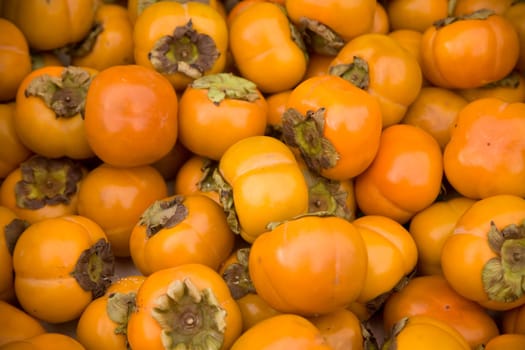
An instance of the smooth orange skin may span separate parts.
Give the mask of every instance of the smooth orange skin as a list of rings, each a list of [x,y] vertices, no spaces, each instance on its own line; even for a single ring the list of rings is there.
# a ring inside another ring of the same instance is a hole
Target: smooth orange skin
[[[29,84],[38,77],[46,75],[59,78],[66,67],[62,66],[47,66],[32,71],[26,76],[19,86],[16,98],[16,108],[15,129],[22,143],[33,152],[51,158],[57,158],[65,156],[74,159],[87,159],[95,155],[86,137],[85,121],[80,113],[68,118],[58,117],[54,111],[46,105],[43,99],[37,96],[26,96],[25,92]],[[84,69],[93,77],[99,72],[93,69],[85,67]]]
[[[252,244],[250,249],[248,270],[256,291],[270,306],[283,313],[292,313],[304,316],[310,316],[329,313],[345,307],[357,299],[364,286],[367,268],[367,256],[366,245],[357,228],[347,220],[334,216],[323,217],[305,216],[284,222],[275,228],[260,235]]]
[[[146,232],[146,226],[138,222],[132,229],[129,242],[132,261],[143,275],[149,275],[154,272],[163,269],[189,263],[200,263],[216,270],[220,267],[221,263],[229,256],[233,249],[235,236],[229,227],[223,208],[213,200],[206,196],[199,194],[184,195],[182,204],[187,208],[188,214],[182,221],[171,227],[165,227],[149,238]]]
[[[145,166],[125,168],[116,167],[106,164],[102,164],[88,173],[84,178],[78,192],[78,202],[77,206],[78,214],[93,220],[103,228],[111,245],[115,256],[126,257],[130,255],[129,242],[132,230],[145,210],[155,201],[168,196],[168,187],[161,174],[151,166]]]
[[[489,9],[500,15],[506,12],[506,11],[512,4],[513,0],[456,0],[456,1],[453,13],[455,16],[468,14],[481,9]]]
[[[525,305],[523,305],[518,307],[505,311],[501,314],[501,327],[502,333],[508,333],[515,334],[513,333],[521,334],[525,334]]]
[[[471,348],[463,336],[447,322],[427,315],[412,315],[408,320],[406,324],[395,337],[396,350],[412,350],[416,349],[437,350],[447,349],[448,350],[471,350]]]
[[[136,298],[137,306],[136,311],[131,314],[128,324],[128,339],[131,347],[135,350],[164,350],[160,336],[161,328],[158,323],[151,315],[152,308],[156,306],[156,299],[165,293],[169,285],[177,280],[189,279],[199,290],[210,288],[214,294],[219,305],[226,311],[224,341],[221,350],[230,349],[233,343],[239,336],[242,330],[242,318],[237,304],[231,295],[227,285],[218,272],[202,264],[185,264],[179,266],[160,270],[148,276],[139,289]]]
[[[103,27],[103,31],[99,34],[93,47],[85,56],[72,56],[72,64],[76,66],[81,66],[90,67],[100,71],[111,66],[117,65],[132,64],[134,60],[133,51],[133,26],[128,16],[128,11],[124,6],[116,4],[102,3],[97,9],[94,20],[95,23],[100,23]]]
[[[466,298],[475,301],[489,310],[505,311],[523,305],[525,301],[525,295],[511,302],[504,302],[490,299],[485,291],[481,277],[483,267],[488,260],[497,256],[489,247],[487,236],[492,220],[499,230],[507,225],[521,223],[525,217],[525,199],[512,195],[495,195],[477,201],[468,208],[458,220],[452,233],[446,240],[443,246],[441,256],[441,263],[443,275],[455,291]]]
[[[268,106],[267,117],[267,126],[274,128],[281,129],[282,127],[282,116],[286,109],[286,105],[289,97],[293,90],[293,89],[271,94],[266,96],[266,101]],[[312,62],[310,59],[310,63]]]
[[[243,332],[244,332],[258,323],[266,319],[281,313],[267,304],[258,294],[248,293],[248,294],[236,300],[237,303],[242,316],[243,324]]]
[[[76,339],[88,350],[94,350],[102,348],[106,350],[127,350],[127,342],[126,335],[115,333],[116,323],[110,319],[107,312],[108,298],[112,293],[136,293],[138,289],[142,284],[146,277],[138,275],[121,278],[111,284],[105,294],[105,295],[92,301],[82,313],[77,322],[76,329]]]
[[[258,350],[299,349],[308,350],[327,350],[332,349],[321,335],[320,330],[305,318],[294,314],[281,314],[269,318],[260,322],[241,334],[232,345],[231,350],[243,350],[245,349]]]
[[[185,147],[193,153],[218,161],[229,146],[246,137],[260,135],[264,135],[266,127],[268,106],[265,97],[257,89],[258,99],[252,102],[233,98],[226,98],[216,105],[208,96],[208,89],[193,88],[190,84],[184,91],[179,101],[178,121],[179,125],[179,140]]]
[[[390,24],[388,15],[385,8],[381,3],[377,2],[374,14],[373,26],[370,32],[375,33],[387,34],[390,30]]]
[[[190,18],[194,30],[201,34],[206,34],[212,38],[219,53],[219,56],[211,68],[202,73],[205,75],[222,72],[225,68],[227,59],[228,39],[229,34],[225,18],[211,6],[197,1],[192,1],[181,3],[174,1],[159,1],[146,7],[137,19],[134,25],[133,37],[134,47],[134,57],[136,64],[146,67],[153,70],[155,69],[147,56],[154,46],[157,40],[166,35],[172,35],[176,27],[186,25]],[[176,90],[181,91],[194,79],[179,72],[171,74],[163,74],[171,83]]]
[[[422,128],[434,137],[439,144],[442,150],[450,140],[451,134],[456,122],[457,116],[460,110],[468,104],[467,100],[459,94],[451,90],[437,87],[428,86],[422,88],[419,94],[413,102],[408,108],[401,122],[402,123],[414,125]]]
[[[82,40],[91,28],[94,18],[98,0],[71,0],[47,1],[43,2],[38,0],[21,1],[15,0],[3,0],[3,15],[17,25],[23,33],[27,40],[31,48],[37,51],[46,50],[53,50]]]
[[[92,82],[86,97],[85,117],[84,121],[87,140],[96,155],[104,162],[118,167],[131,167],[151,164],[165,156],[174,146],[177,140],[178,123],[177,118],[178,98],[170,82],[162,75],[151,69],[137,65],[121,65],[107,68],[98,74]]]
[[[4,102],[14,100],[18,87],[26,75],[30,73],[31,69],[31,60],[28,43],[22,31],[12,22],[4,18],[0,18],[0,32],[2,32],[0,39],[0,74],[2,77],[2,84],[0,87],[0,101]]]
[[[135,23],[137,18],[143,11],[144,7],[140,7],[141,4],[142,6],[147,5],[151,1],[137,0],[126,0],[126,4],[128,11],[128,15],[133,24]],[[210,0],[205,2],[218,11],[221,15],[226,16],[223,2],[219,0]],[[158,3],[158,0],[153,1]]]
[[[295,24],[299,24],[302,16],[319,22],[327,26],[341,37],[345,42],[360,35],[372,31],[376,9],[376,0],[355,1],[335,0],[315,1],[317,0],[287,0],[285,3],[286,10],[290,18]]]
[[[371,215],[383,215],[393,219],[402,224],[408,222],[411,217],[433,203],[439,194],[443,173],[442,154],[438,143],[430,134],[418,127],[406,124],[396,124],[384,129],[382,133],[378,152],[371,165],[362,173],[355,178],[354,186],[357,205],[364,214]]]
[[[383,326],[385,332],[389,331],[395,323],[403,317],[417,315],[425,315],[433,317],[447,323],[458,331],[465,339],[473,349],[477,346],[484,344],[489,340],[500,333],[496,322],[486,311],[482,306],[460,295],[452,289],[445,278],[439,274],[431,276],[420,276],[412,278],[404,287],[390,296],[384,304],[383,314]]]
[[[309,195],[306,181],[293,152],[284,142],[269,136],[253,136],[242,139],[227,149],[219,162],[218,168],[220,173],[228,184],[232,187],[234,205],[240,223],[241,237],[249,243],[253,242],[259,235],[267,231],[267,225],[272,222],[279,222],[307,212]]]
[[[11,342],[23,340],[47,332],[40,321],[26,313],[21,309],[3,300],[0,300],[0,314],[3,316],[0,319],[0,346]]]
[[[512,194],[525,197],[525,141],[522,136],[525,132],[525,103],[510,103],[494,98],[484,98],[471,102],[459,111],[455,128],[451,134],[451,138],[444,150],[443,159],[445,173],[450,184],[462,195],[476,199],[484,198],[498,194]]]
[[[476,201],[476,200],[461,196],[434,202],[430,206],[415,214],[410,221],[409,226],[409,231],[413,238],[416,244],[418,253],[418,263],[417,270],[420,275],[442,275],[441,264],[441,254],[442,248],[447,238],[451,235],[456,224],[461,215]]]
[[[306,71],[307,63],[307,57],[303,51],[292,39],[289,19],[278,4],[266,1],[258,1],[247,7],[235,17],[229,26],[229,44],[233,59],[240,75],[255,83],[263,93],[274,93],[290,89],[301,81]]]
[[[382,127],[382,117],[380,105],[374,97],[345,80],[333,75],[313,77],[302,81],[298,86],[294,88],[288,99],[287,108],[294,108],[304,116],[309,111],[318,111],[321,107],[325,109],[323,135],[334,147],[339,156],[335,166],[321,169],[320,175],[333,180],[344,180],[352,178],[363,172],[372,162],[379,147],[379,143]]]
[[[329,68],[332,61],[334,57],[332,56],[319,54],[314,52],[315,53],[310,53],[306,72],[303,78],[303,80],[316,76],[320,76],[329,74]]]
[[[103,230],[94,221],[78,215],[71,215],[41,221],[28,227],[18,239],[13,255],[13,265],[15,276],[15,290],[18,300],[25,311],[35,317],[50,323],[60,323],[73,320],[78,317],[93,298],[91,291],[85,291],[71,274],[82,252],[92,246],[100,239],[108,240]]]
[[[440,28],[433,26],[429,27],[423,34],[421,41],[421,50],[422,56],[421,67],[425,78],[434,85],[445,88],[455,88],[462,89],[479,87],[501,79],[511,72],[517,62],[520,48],[518,35],[511,22],[501,15],[494,14],[483,20],[476,20],[470,19],[457,21]]]
[[[408,29],[423,32],[437,20],[447,17],[448,7],[448,0],[439,0],[435,1],[421,0],[393,0],[388,2],[386,9],[390,22],[391,30]]]
[[[369,83],[365,91],[378,99],[381,109],[383,120],[383,128],[398,123],[403,117],[407,108],[416,98],[422,86],[422,71],[416,58],[405,49],[394,39],[386,34],[374,33],[366,33],[346,43],[334,58],[328,69],[340,64],[349,64],[353,62],[356,55],[367,62],[369,71]]]
[[[27,159],[32,153],[21,141],[15,129],[15,120],[16,106],[14,102],[8,103],[0,103],[0,179],[4,179],[7,175],[18,167],[20,163]]]
[[[520,72],[518,77],[519,81],[517,87],[511,86],[499,86],[493,87],[485,86],[477,88],[467,89],[461,89],[454,91],[463,97],[468,101],[471,102],[477,99],[486,98],[497,98],[510,103],[515,102],[525,102],[525,76]]]
[[[18,217],[31,223],[33,223],[47,219],[54,218],[66,215],[73,215],[78,213],[77,207],[79,186],[76,192],[71,195],[69,203],[61,203],[53,205],[47,204],[39,209],[22,208],[17,205],[15,191],[16,183],[22,180],[22,175],[21,168],[19,166],[8,175],[0,185],[0,204],[7,207],[13,211]]]
[[[205,175],[202,168],[207,158],[196,155],[191,155],[181,166],[174,180],[174,194],[187,195],[198,193],[207,196],[215,201],[216,203],[220,204],[219,192],[215,191],[204,191],[199,188],[198,184]]]
[[[367,252],[368,260],[366,277],[365,282],[357,301],[362,303],[366,303],[383,294],[392,291],[397,284],[415,268],[418,257],[418,253],[416,245],[408,230],[396,221],[385,216],[365,215],[355,219],[352,223],[357,228],[365,243]]]
[[[502,334],[489,340],[485,345],[484,350],[498,350],[517,349],[521,349],[525,348],[525,334]]]
[[[5,206],[0,206],[0,227],[3,227],[0,231],[0,301],[12,302],[15,301],[14,282],[13,266],[12,257],[12,253],[9,248],[5,233],[5,227],[13,221],[18,218],[14,212]]]
[[[387,35],[394,39],[404,48],[414,55],[419,64],[421,64],[421,54],[420,47],[421,43],[422,33],[416,30],[412,29],[398,29],[396,30],[392,30],[387,33]],[[424,85],[427,82],[423,81]]]
[[[341,309],[328,314],[310,318],[309,319],[320,331],[322,335],[333,350],[363,350],[363,336],[360,321],[354,313],[346,309]]]
[[[518,35],[520,44],[520,48],[518,61],[515,67],[523,74],[525,74],[525,10],[525,4],[521,3],[515,3],[506,10],[504,14],[504,17],[511,22],[515,29]]]
[[[0,347],[1,350],[43,350],[53,348],[51,349],[68,350],[87,350],[76,339],[71,336],[61,333],[47,332],[26,339],[13,342],[6,344]]]

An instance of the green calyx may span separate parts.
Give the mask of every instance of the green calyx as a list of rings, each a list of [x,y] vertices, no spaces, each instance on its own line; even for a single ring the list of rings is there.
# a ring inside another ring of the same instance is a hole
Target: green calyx
[[[217,187],[217,191],[219,194],[219,199],[225,213],[227,217],[227,221],[230,228],[235,234],[240,234],[241,230],[240,224],[235,208],[233,198],[233,189],[230,184],[226,181],[220,173],[220,171],[216,168],[213,172],[212,176],[213,180]]]
[[[111,283],[111,278],[113,277],[115,270],[115,259],[109,242],[104,239],[99,239],[94,245],[82,252],[82,253],[77,261],[74,271],[71,273],[82,288],[86,291],[90,291],[95,299],[103,295]]]
[[[363,90],[367,90],[369,86],[369,70],[368,63],[363,59],[357,56],[354,56],[354,60],[348,64],[339,64],[329,68],[329,74],[333,75],[338,76],[350,82],[355,86]]]
[[[226,282],[234,299],[239,299],[250,293],[256,293],[255,288],[251,280],[248,269],[248,261],[250,248],[239,248],[236,253],[237,262],[233,263],[226,267],[222,275],[223,278]]]
[[[92,79],[91,75],[85,70],[78,67],[71,66],[64,68],[60,77],[51,76],[46,74],[40,75],[33,79],[29,84],[25,91],[25,96],[28,97],[32,96],[41,98],[48,107],[53,110],[58,118],[70,118],[79,114],[83,117],[85,105],[85,98]]]
[[[439,29],[443,27],[451,24],[458,21],[467,20],[484,20],[496,13],[490,9],[481,9],[465,15],[455,16],[451,15],[451,9],[449,5],[449,16],[439,20],[435,21],[433,24],[436,29]]]
[[[182,281],[176,280],[169,285],[166,293],[158,297],[156,305],[152,310],[152,316],[158,323],[162,329],[161,334],[161,340],[165,350],[170,350],[198,349],[215,350],[221,349],[224,339],[224,334],[226,327],[226,312],[219,304],[213,291],[209,288],[200,290],[187,278]]]
[[[148,56],[155,70],[163,74],[171,74],[180,73],[190,78],[195,79],[202,77],[204,73],[213,67],[220,54],[213,39],[208,34],[199,33],[193,29],[191,18],[185,25],[176,27],[173,34],[161,37],[154,45]]]
[[[114,332],[117,334],[127,335],[127,326],[129,318],[131,314],[135,309],[136,305],[136,293],[134,292],[124,293],[119,292],[115,293],[111,293],[108,297],[106,307],[106,311],[108,316],[116,325]]]
[[[139,220],[139,225],[146,226],[146,234],[148,238],[154,235],[165,228],[170,228],[175,226],[184,220],[187,216],[189,212],[186,206],[183,204],[185,197],[181,195],[177,195],[167,199],[157,200],[145,210]]]
[[[486,262],[483,268],[482,275],[483,286],[490,300],[501,302],[512,302],[524,295],[525,291],[525,223],[508,225],[501,230],[497,228],[494,222],[491,222],[491,226],[488,235],[488,241],[490,248],[498,255]]]
[[[15,188],[15,193],[17,206],[21,208],[32,209],[36,210],[48,205],[69,204],[71,197],[77,193],[78,185],[83,176],[83,171],[81,165],[68,158],[62,158],[52,159],[37,155],[20,164],[21,174],[21,180],[16,183]]]
[[[213,103],[218,104],[225,99],[234,99],[252,102],[260,98],[256,84],[244,78],[228,73],[218,73],[204,76],[195,80],[191,83],[191,87],[195,89],[208,89],[208,97]]]
[[[339,159],[339,155],[330,141],[323,136],[324,124],[324,117],[325,109],[322,108],[316,111],[310,111],[304,116],[292,107],[284,112],[282,117],[283,131],[283,139],[286,144],[291,147],[295,147],[299,149],[308,168],[318,174],[324,169],[334,167]]]
[[[301,17],[299,21],[298,29],[304,39],[307,46],[313,50],[313,52],[324,55],[336,56],[337,54],[345,44],[344,40],[334,31],[324,24],[316,20],[304,17]]]

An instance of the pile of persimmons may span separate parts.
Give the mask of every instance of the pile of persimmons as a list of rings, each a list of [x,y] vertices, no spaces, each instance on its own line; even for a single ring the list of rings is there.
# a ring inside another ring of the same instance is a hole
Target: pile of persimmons
[[[525,350],[525,2],[517,0],[216,0],[205,1],[143,0],[0,0],[0,350],[184,350],[368,349],[395,350]]]

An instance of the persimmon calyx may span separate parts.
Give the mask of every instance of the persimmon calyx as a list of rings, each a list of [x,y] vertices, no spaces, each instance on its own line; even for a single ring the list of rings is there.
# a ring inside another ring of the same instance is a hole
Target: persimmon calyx
[[[121,292],[117,292],[115,293],[111,293],[108,297],[106,307],[106,311],[109,318],[117,325],[115,329],[115,334],[120,334],[127,335],[127,326],[129,318],[131,314],[135,310],[136,304],[136,292],[123,293]]]
[[[188,277],[183,280],[176,280],[169,285],[166,293],[158,297],[156,305],[152,310],[152,316],[158,323],[162,329],[161,334],[161,342],[166,350],[184,349],[199,349],[216,350],[220,349],[223,343],[226,326],[226,311],[220,306],[212,289],[208,288],[199,290]]]
[[[84,69],[73,66],[65,67],[60,77],[51,76],[47,74],[43,74],[36,77],[31,81],[24,92],[26,97],[38,97],[42,99],[46,106],[52,110],[60,118],[70,118],[79,115],[83,116],[87,92],[92,79],[91,75]]]
[[[525,294],[525,222],[521,224],[511,224],[500,230],[496,226],[492,221],[488,237],[489,246],[498,256],[487,261],[482,270],[482,279],[484,288],[490,300],[501,302],[511,302],[521,297]]]
[[[146,226],[146,234],[148,238],[154,235],[163,229],[173,227],[184,220],[188,215],[189,212],[186,206],[183,204],[185,197],[181,195],[177,195],[172,198],[168,199],[157,200],[146,209],[139,219],[139,225]]]
[[[16,205],[21,208],[32,209],[36,210],[48,205],[69,204],[72,196],[77,193],[78,185],[83,176],[81,165],[67,158],[50,159],[37,154],[20,164],[21,174],[21,180],[15,184]]]
[[[218,192],[219,190],[218,186],[213,177],[213,172],[217,169],[218,163],[217,161],[207,158],[205,158],[201,167],[202,175],[197,184],[198,189],[203,192]]]
[[[91,291],[93,298],[97,298],[103,295],[111,283],[111,278],[113,277],[115,270],[115,259],[109,242],[104,239],[99,239],[93,246],[83,251],[76,263],[74,271],[71,273],[82,288],[86,291]]]
[[[354,56],[353,61],[348,64],[340,64],[330,67],[329,74],[333,75],[338,76],[350,82],[355,86],[363,90],[368,90],[370,81],[369,73],[369,69],[367,61],[358,56]]]
[[[104,30],[103,23],[99,22],[94,22],[93,26],[87,36],[80,42],[74,45],[68,49],[69,54],[74,57],[83,57],[87,55],[92,52],[99,36]]]
[[[513,71],[510,73],[505,77],[501,79],[487,84],[481,87],[481,89],[501,88],[505,88],[514,89],[518,88],[520,84],[520,75],[517,71]]]
[[[233,189],[231,185],[225,180],[218,169],[215,169],[212,175],[213,180],[217,186],[219,196],[219,200],[227,217],[227,222],[231,230],[236,234],[241,234],[241,229],[239,219],[236,212],[234,203],[233,198]]]
[[[216,105],[225,99],[231,99],[242,100],[252,102],[260,98],[258,93],[256,84],[249,80],[239,76],[229,73],[218,73],[216,74],[206,75],[195,80],[190,84],[193,89],[208,89],[207,97]]]
[[[226,282],[229,288],[233,298],[237,300],[250,293],[256,293],[255,288],[250,277],[248,269],[248,260],[250,248],[239,248],[236,253],[237,262],[233,263],[226,267],[222,275],[223,278]]]
[[[395,350],[397,347],[397,337],[402,330],[406,327],[408,322],[409,322],[409,317],[403,317],[392,326],[392,329],[388,338],[386,339],[381,348],[383,350]]]
[[[465,20],[484,20],[495,13],[493,10],[484,8],[467,14],[458,16],[448,16],[439,20],[435,21],[433,24],[436,29],[439,29],[443,27],[451,24],[458,21]]]
[[[316,111],[308,111],[305,116],[293,108],[289,108],[284,113],[282,117],[283,131],[283,140],[288,146],[298,148],[308,168],[318,174],[324,169],[334,167],[339,159],[339,155],[332,143],[328,139],[323,136],[324,124],[324,117],[325,109],[321,108]]]
[[[155,70],[163,74],[171,74],[180,73],[190,78],[195,79],[202,77],[204,73],[213,67],[220,54],[212,37],[206,34],[197,32],[193,27],[191,19],[185,25],[176,27],[173,34],[164,36],[157,40],[152,49],[149,53],[148,57]]]
[[[25,229],[29,227],[30,223],[24,219],[15,218],[6,225],[4,227],[4,238],[6,243],[7,249],[11,256],[12,256],[16,243],[21,234],[25,231]]]
[[[316,20],[304,17],[299,18],[298,29],[302,35],[307,46],[317,53],[330,56],[335,56],[341,49],[345,43],[341,36],[340,36],[334,31],[326,25]]]

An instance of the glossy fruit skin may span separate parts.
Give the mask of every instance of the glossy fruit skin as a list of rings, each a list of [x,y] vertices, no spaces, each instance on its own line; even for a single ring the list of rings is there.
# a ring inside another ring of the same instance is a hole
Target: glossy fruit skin
[[[366,247],[368,259],[367,270],[365,282],[357,301],[365,304],[384,294],[389,293],[407,276],[413,271],[416,265],[418,257],[418,253],[416,245],[408,230],[396,221],[384,216],[368,215],[364,215],[351,222],[358,230],[364,240]]]
[[[42,350],[52,348],[64,350],[86,350],[74,337],[61,333],[55,332],[47,332],[26,339],[6,344],[0,347],[1,350]]]
[[[461,216],[476,200],[461,196],[437,201],[431,204],[430,206],[415,214],[410,221],[409,226],[409,231],[413,238],[416,244],[418,253],[418,263],[417,270],[420,275],[442,275],[441,264],[441,254],[442,248],[447,238],[451,235],[458,220]]]
[[[501,318],[501,325],[502,333],[510,333],[525,334],[525,306],[523,305],[503,312]]]
[[[22,143],[33,152],[51,158],[57,158],[65,156],[74,159],[87,159],[95,155],[86,137],[85,121],[82,112],[77,113],[69,117],[60,116],[51,108],[47,105],[43,98],[33,95],[27,95],[27,90],[32,82],[47,76],[58,78],[68,69],[63,66],[48,66],[34,70],[25,77],[19,86],[16,98],[16,108],[15,129]],[[87,68],[78,68],[87,73],[91,79],[99,72],[95,69]]]
[[[304,216],[283,223],[258,237],[252,244],[250,249],[248,270],[256,292],[271,306],[281,312],[309,316],[329,313],[345,307],[357,299],[364,285],[367,268],[367,255],[366,246],[356,227],[347,220],[334,216],[319,217],[315,216]]]
[[[421,44],[422,60],[421,68],[426,79],[436,86],[447,88],[476,88],[503,78],[515,67],[519,53],[519,41],[518,36],[512,24],[501,15],[493,14],[482,20],[470,19],[459,20],[450,24],[440,27],[432,26],[426,29],[423,35]]]
[[[525,131],[525,103],[509,103],[493,98],[483,98],[469,103],[458,113],[456,126],[452,133],[451,138],[444,151],[443,159],[445,173],[449,182],[458,192],[467,197],[479,199],[498,194],[514,194],[520,196],[525,196],[525,158],[523,154],[525,144],[521,136]]]
[[[485,344],[485,350],[499,350],[514,349],[518,349],[525,348],[525,334],[502,334],[493,338]]]
[[[343,350],[347,349],[358,350],[363,350],[363,334],[360,321],[354,313],[346,309],[342,309],[328,314],[310,318],[309,319],[320,331],[322,335],[333,350]]]
[[[384,5],[377,1],[374,14],[373,26],[370,32],[374,33],[387,34],[390,30],[390,23],[389,18]]]
[[[242,326],[242,318],[238,307],[231,295],[227,285],[220,275],[214,270],[202,264],[185,264],[179,266],[160,270],[148,276],[137,292],[136,311],[131,314],[128,325],[128,338],[131,348],[138,350],[148,349],[155,350],[164,350],[161,340],[161,329],[158,323],[151,315],[151,310],[156,304],[156,299],[167,291],[169,285],[176,281],[181,281],[188,279],[201,291],[209,287],[214,294],[220,307],[226,311],[224,340],[220,350],[230,349],[233,343],[241,334]]]
[[[216,271],[222,262],[228,257],[233,249],[235,237],[228,224],[226,216],[221,206],[209,197],[199,194],[190,194],[188,195],[177,195],[159,199],[158,203],[169,202],[175,200],[180,201],[180,209],[188,212],[172,226],[168,225],[160,228],[155,234],[148,233],[148,223],[142,220],[148,220],[146,211],[132,229],[129,243],[132,261],[142,274],[149,275],[155,271],[188,263],[197,263],[208,266]],[[150,207],[157,204],[152,202]]]
[[[291,32],[289,19],[278,4],[265,1],[258,1],[249,6],[235,17],[229,26],[229,46],[236,66],[242,76],[256,84],[263,93],[274,93],[290,89],[299,83],[305,74],[308,60],[307,56],[303,50],[293,39],[293,33]]]
[[[481,9],[491,9],[496,13],[502,15],[510,7],[513,0],[458,0],[455,4],[453,14],[456,15],[461,15],[468,14]]]
[[[217,103],[209,97],[210,88],[199,88],[189,84],[182,94],[179,103],[178,119],[179,125],[179,141],[194,154],[218,161],[229,146],[246,137],[260,135],[264,135],[267,123],[267,113],[268,107],[266,99],[258,89],[254,88],[257,98],[253,101],[227,96]]]
[[[90,67],[100,71],[111,66],[118,65],[132,64],[134,62],[133,51],[133,27],[129,18],[127,8],[117,4],[104,3],[99,5],[95,14],[94,23],[102,27],[102,32],[97,35],[95,42],[89,51],[85,53],[72,55],[72,64],[78,66]]]
[[[78,317],[94,297],[91,291],[84,290],[72,274],[80,255],[100,240],[107,240],[105,233],[98,225],[91,220],[77,215],[70,215],[57,218],[47,219],[33,224],[25,230],[18,240],[13,253],[13,265],[15,276],[14,286],[17,298],[24,310],[34,317],[50,323],[60,323],[70,321]],[[58,309],[55,305],[62,305]]]
[[[391,30],[386,34],[394,39],[403,47],[411,53],[415,57],[419,64],[421,64],[421,53],[420,49],[422,36],[422,32],[412,29],[399,29],[395,30]],[[426,82],[423,76],[423,86],[425,86]]]
[[[219,162],[218,169],[221,175],[231,188],[235,210],[240,225],[239,232],[242,238],[251,244],[257,236],[267,231],[267,225],[273,222],[279,222],[307,212],[308,208],[308,188],[302,172],[291,149],[283,142],[268,136],[253,136],[242,139],[228,148]]]
[[[506,301],[495,298],[491,298],[485,290],[482,278],[484,267],[488,260],[498,256],[489,246],[488,234],[492,221],[499,230],[512,223],[517,224],[521,223],[525,217],[525,199],[512,195],[495,195],[476,201],[472,206],[466,210],[456,223],[453,233],[447,238],[442,248],[441,263],[443,274],[446,279],[454,290],[466,298],[476,302],[488,309],[504,311],[517,307],[525,303],[525,296],[510,299]]]
[[[177,96],[172,86],[166,78],[152,69],[136,65],[111,66],[98,74],[91,84],[86,98],[85,121],[86,137],[95,154],[103,161],[114,166],[127,167],[146,165],[151,164],[160,159],[173,148],[177,140],[177,115],[178,101]]]
[[[272,317],[281,313],[270,306],[259,295],[255,293],[249,293],[244,296],[236,300],[237,303],[242,316],[243,324],[243,332],[247,330],[255,325],[260,322],[268,318]]]
[[[160,1],[146,7],[137,19],[134,25],[133,37],[134,45],[134,56],[136,64],[156,70],[148,56],[157,41],[162,37],[168,35],[173,35],[175,28],[184,26],[190,21],[193,28],[197,33],[207,35],[213,40],[219,55],[210,68],[200,73],[204,75],[222,72],[226,66],[229,34],[225,18],[210,5],[195,1],[191,1],[183,3],[168,1]],[[169,80],[176,90],[182,91],[194,78],[179,72],[172,73],[162,72],[165,78]]]
[[[379,149],[375,158],[369,168],[355,178],[355,194],[358,207],[367,215],[383,215],[404,224],[414,215],[434,202],[440,191],[443,172],[442,155],[439,145],[433,137],[422,129],[415,126],[404,124],[397,124],[383,129]]]
[[[0,73],[2,76],[2,85],[0,88],[0,101],[5,102],[10,101],[14,99],[19,85],[25,76],[31,72],[31,58],[27,41],[21,30],[12,22],[4,18],[0,18],[0,30],[3,34],[0,40]]]
[[[424,0],[392,0],[387,3],[386,10],[390,20],[390,25],[392,30],[406,29],[415,30],[422,33],[423,32],[436,21],[446,17],[447,15],[447,0],[428,1]]]
[[[38,51],[45,50],[53,50],[80,41],[90,30],[95,15],[97,0],[64,0],[48,2],[43,2],[36,0],[25,1],[11,0],[4,0],[3,9],[3,15],[17,25],[24,34],[31,48]]]
[[[129,241],[133,227],[135,226],[143,212],[155,201],[169,196],[167,185],[160,173],[150,165],[126,168],[116,167],[106,164],[101,165],[88,172],[84,178],[78,192],[78,199],[77,208],[78,214],[93,220],[104,229],[116,257],[130,257]]]
[[[175,177],[173,185],[174,189],[174,194],[181,195],[186,195],[198,193],[209,197],[219,204],[221,204],[220,201],[219,194],[211,185],[201,184],[201,181],[206,181],[211,174],[209,174],[212,170],[208,170],[208,166],[216,167],[217,163],[210,160],[204,157],[193,154],[182,164]]]
[[[0,106],[0,179],[4,179],[7,175],[18,167],[22,161],[26,160],[32,153],[21,141],[15,129],[15,120],[16,106],[14,101],[9,103],[1,103]]]
[[[477,88],[456,90],[458,94],[464,97],[468,102],[483,98],[497,98],[507,102],[525,102],[525,76],[521,73],[516,72],[518,71],[513,71],[501,81],[494,82],[494,83]],[[517,82],[508,84],[502,82],[509,78],[517,80]]]
[[[493,337],[499,335],[498,327],[494,319],[487,313],[485,308],[474,302],[463,297],[453,290],[443,276],[439,275],[419,276],[413,278],[401,289],[390,296],[384,304],[383,317],[384,331],[390,330],[395,323],[404,317],[416,315],[425,315],[433,317],[447,323],[454,328],[462,335],[472,348],[484,344]]]
[[[422,88],[418,96],[408,108],[401,122],[402,123],[414,125],[422,128],[434,137],[439,144],[442,150],[449,141],[456,122],[457,116],[460,110],[468,104],[467,100],[459,94],[451,90],[437,87],[428,86]]]
[[[350,64],[354,62],[356,56],[365,61],[368,66],[368,83],[362,88],[379,101],[383,118],[383,128],[398,123],[406,112],[406,108],[413,102],[419,93],[422,86],[422,72],[416,58],[408,52],[394,39],[386,34],[368,33],[359,36],[346,43],[334,58],[329,68],[331,72],[340,65]],[[402,70],[403,74],[393,74]]]
[[[374,158],[379,147],[379,143],[382,127],[382,116],[380,104],[371,96],[347,81],[339,77],[331,75],[314,77],[304,80],[292,90],[286,104],[287,109],[293,109],[299,112],[305,119],[308,112],[316,112],[323,108],[323,117],[324,123],[321,137],[327,140],[335,148],[338,158],[334,166],[322,167],[319,172],[323,176],[330,179],[342,181],[355,177],[366,169],[371,163]]]
[[[0,312],[3,316],[0,320],[0,346],[1,346],[10,342],[18,341],[26,339],[36,335],[45,333],[46,331],[40,321],[25,312],[19,308],[3,300],[0,300]]]
[[[404,326],[395,336],[395,349],[402,350],[412,350],[417,349],[438,350],[442,349],[457,350],[467,350],[471,349],[468,343],[465,339],[459,332],[446,322],[430,316],[422,315],[415,315],[408,318]],[[387,349],[392,349],[393,344],[384,347]]]
[[[291,19],[295,24],[299,25],[302,17],[315,20],[327,26],[343,39],[345,42],[360,35],[371,31],[373,27],[376,8],[376,1],[369,0],[356,2],[350,2],[342,0],[332,0],[320,2],[313,0],[287,0],[285,3],[286,10]],[[349,27],[348,23],[356,24]]]
[[[79,342],[88,350],[93,350],[103,348],[107,350],[127,350],[127,341],[125,333],[117,332],[117,329],[120,325],[112,320],[108,313],[108,304],[112,294],[119,293],[129,294],[135,296],[138,289],[146,277],[142,275],[133,275],[120,278],[111,284],[106,292],[103,296],[92,301],[82,313],[77,322],[76,329],[76,336]]]
[[[504,13],[504,17],[512,23],[518,35],[520,44],[520,49],[518,61],[516,65],[517,70],[524,74],[525,74],[525,21],[523,20],[525,17],[525,4],[518,2],[508,8]]]
[[[145,7],[150,5],[151,3],[158,2],[157,0],[153,1],[154,2],[149,1],[139,0],[127,0],[126,3],[129,17],[133,24],[136,22],[137,17],[141,14]],[[218,0],[210,0],[205,2],[210,5],[212,8],[216,9],[219,13],[223,14],[224,9],[224,5],[222,1]]]
[[[260,322],[243,333],[240,336],[232,345],[231,350],[242,350],[246,349],[261,350],[293,349],[316,350],[327,350],[331,348],[323,338],[318,328],[317,328],[305,318],[295,314],[284,314],[274,316]]]

